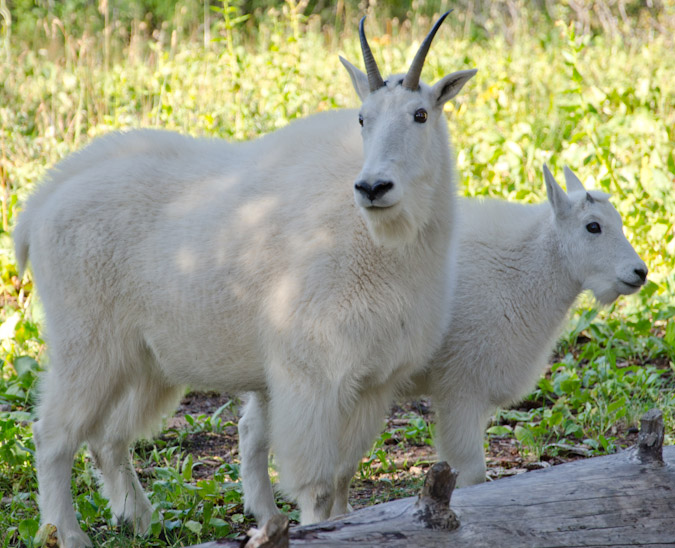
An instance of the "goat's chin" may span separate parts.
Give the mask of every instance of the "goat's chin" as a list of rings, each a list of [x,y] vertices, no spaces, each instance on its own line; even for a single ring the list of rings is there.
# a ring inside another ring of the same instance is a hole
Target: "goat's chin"
[[[591,288],[595,298],[600,304],[605,306],[610,305],[622,294],[613,287],[609,286],[602,288]]]
[[[623,295],[630,295],[636,293],[641,289],[642,285],[632,285],[618,281],[611,285],[605,285],[597,287],[589,287],[592,291],[596,300],[603,305],[610,305],[619,297]]]
[[[402,247],[414,242],[418,234],[418,228],[412,216],[403,208],[399,204],[386,208],[362,208],[362,213],[365,219],[370,233],[373,239],[377,244],[387,248],[395,248]]]

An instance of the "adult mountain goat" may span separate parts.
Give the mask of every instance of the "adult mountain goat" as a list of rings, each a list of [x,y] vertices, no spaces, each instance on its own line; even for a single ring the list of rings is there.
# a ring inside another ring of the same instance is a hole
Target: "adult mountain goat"
[[[192,138],[168,132],[142,130],[106,136],[61,163],[27,204],[13,236],[21,269],[29,259],[44,306],[51,364],[42,381],[38,420],[34,425],[42,523],[55,524],[60,546],[77,547],[91,544],[77,523],[70,488],[72,457],[85,441],[100,469],[113,514],[142,533],[148,528],[153,510],[136,476],[129,455],[129,443],[155,426],[162,414],[173,409],[185,386],[226,391],[261,391],[269,403],[269,428],[286,491],[300,503],[303,524],[321,520],[331,515],[341,462],[353,467],[376,434],[397,382],[427,363],[446,326],[451,237],[454,220],[454,170],[443,107],[476,72],[468,69],[447,76],[431,87],[419,82],[424,60],[441,18],[426,38],[406,74],[383,81],[360,26],[367,75],[343,60],[363,104],[360,111],[332,112],[304,119],[256,141],[238,144]],[[363,147],[358,135],[361,120]]]
[[[499,407],[516,402],[531,390],[544,369],[556,339],[571,307],[582,290],[590,289],[601,303],[610,304],[620,295],[635,293],[646,281],[647,269],[623,234],[621,218],[604,193],[593,191],[587,192],[576,176],[566,167],[567,195],[543,166],[549,204],[526,205],[494,200],[461,199],[458,205],[456,231],[457,243],[456,286],[451,298],[451,320],[442,345],[425,370],[415,375],[403,396],[431,395],[436,415],[436,442],[440,460],[447,461],[459,471],[458,486],[464,486],[485,481],[483,433],[489,417]],[[266,445],[266,431],[263,408],[257,395],[251,395],[239,424],[248,429],[247,440],[242,440],[242,466],[247,472],[248,492],[258,496],[246,501],[247,507],[261,521],[275,510],[267,469],[268,451],[254,451]],[[336,500],[342,501],[342,512],[347,509],[348,482],[343,482]]]

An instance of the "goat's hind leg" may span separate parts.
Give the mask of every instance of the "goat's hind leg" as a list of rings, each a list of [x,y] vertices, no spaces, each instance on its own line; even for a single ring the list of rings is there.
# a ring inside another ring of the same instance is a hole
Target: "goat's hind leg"
[[[145,534],[149,529],[153,512],[153,508],[141,485],[134,468],[129,447],[137,438],[147,434],[158,424],[163,413],[171,411],[176,405],[183,391],[182,387],[170,387],[160,379],[143,373],[134,379],[134,385],[128,387],[102,428],[88,439],[89,449],[102,476],[104,495],[108,498],[115,521],[129,524],[135,534]]]
[[[74,509],[71,488],[71,480],[74,455],[86,438],[88,433],[107,412],[116,391],[115,383],[98,382],[95,375],[91,375],[85,366],[79,367],[74,363],[64,366],[55,351],[52,355],[52,368],[43,375],[41,389],[41,401],[38,412],[39,420],[33,425],[33,433],[36,446],[36,462],[39,490],[39,501],[42,523],[55,525],[57,537],[62,548],[78,548],[91,546],[90,540],[79,526]]]
[[[136,534],[142,534],[148,531],[151,521],[153,509],[139,481],[133,466],[128,441],[117,438],[108,438],[102,437],[95,440],[89,440],[89,447],[95,464],[101,472],[103,483],[103,493],[109,500],[115,523],[128,523]]]

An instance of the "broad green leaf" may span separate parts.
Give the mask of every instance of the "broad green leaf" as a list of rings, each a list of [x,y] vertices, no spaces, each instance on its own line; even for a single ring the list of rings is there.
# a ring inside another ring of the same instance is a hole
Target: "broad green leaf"
[[[35,537],[37,533],[39,528],[39,524],[37,520],[33,519],[23,519],[18,526],[18,530],[21,538],[27,541],[31,540]]]
[[[497,425],[491,427],[487,429],[486,433],[490,435],[501,436],[508,436],[512,434],[514,430],[510,426],[506,425]]]
[[[184,526],[189,530],[194,533],[198,535],[201,533],[202,529],[202,524],[196,521],[192,520],[189,520],[185,522]]]

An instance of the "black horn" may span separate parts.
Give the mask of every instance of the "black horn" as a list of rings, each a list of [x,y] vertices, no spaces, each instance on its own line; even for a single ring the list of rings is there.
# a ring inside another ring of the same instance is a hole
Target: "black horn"
[[[365,64],[371,93],[379,89],[385,85],[365,36],[364,27],[365,16],[360,20],[359,29],[359,33],[363,57]]]
[[[433,27],[421,45],[402,83],[402,86],[410,90],[415,91],[419,88],[419,83],[422,70],[425,60],[427,54],[434,37],[437,31],[444,20],[453,10],[451,9],[442,15]]]

